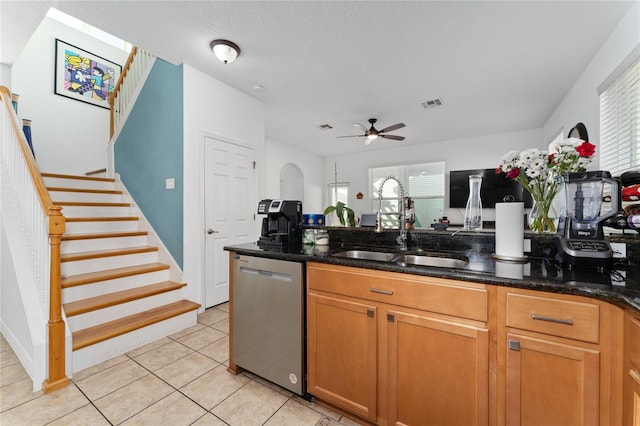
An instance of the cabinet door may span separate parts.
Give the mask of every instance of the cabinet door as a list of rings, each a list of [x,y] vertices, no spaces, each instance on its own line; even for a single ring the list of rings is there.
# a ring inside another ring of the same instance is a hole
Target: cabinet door
[[[629,421],[630,426],[640,426],[640,372],[632,369],[629,373],[629,385],[628,387],[630,394],[631,405],[630,422]]]
[[[488,330],[480,328],[398,311],[388,311],[387,315],[388,333],[389,425],[488,425],[489,371],[489,341]]]
[[[598,351],[560,343],[523,336],[508,333],[506,392],[506,415],[507,425],[537,426],[542,425],[597,425],[599,421],[599,361],[600,355]]]
[[[335,297],[309,293],[308,298],[307,360],[308,366],[308,392],[323,400],[332,403],[364,418],[376,421],[377,393],[377,331],[376,320],[377,310],[375,305],[355,302]]]
[[[626,337],[625,344],[625,371],[624,412],[624,425],[629,426],[640,426],[640,319],[629,313],[627,313],[625,328]]]

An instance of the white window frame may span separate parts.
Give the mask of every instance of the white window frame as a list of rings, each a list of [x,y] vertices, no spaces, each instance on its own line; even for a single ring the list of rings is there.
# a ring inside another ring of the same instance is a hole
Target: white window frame
[[[439,162],[418,163],[395,165],[381,166],[369,168],[369,181],[371,208],[371,213],[377,213],[380,205],[379,196],[379,188],[382,175],[387,176],[392,175],[400,181],[405,191],[404,195],[412,198],[414,202],[424,200],[431,200],[440,201],[442,207],[438,208],[438,217],[442,216],[444,208],[445,188],[445,163],[441,161]],[[385,184],[383,189],[382,206],[382,219],[384,228],[396,228],[399,226],[398,217],[399,206],[398,201],[399,193],[396,182],[392,180]],[[412,176],[410,171],[422,166],[429,168],[439,168],[441,172],[440,179],[441,187],[434,189],[432,195],[421,195],[415,193],[415,188],[412,188],[410,179],[417,176]],[[428,228],[435,218],[423,218],[419,228],[424,229]]]

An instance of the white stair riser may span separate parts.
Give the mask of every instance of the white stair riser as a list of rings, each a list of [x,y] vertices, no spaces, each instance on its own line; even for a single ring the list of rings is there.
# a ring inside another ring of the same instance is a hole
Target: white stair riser
[[[106,238],[99,238],[75,240],[63,241],[61,244],[61,253],[63,254],[84,252],[87,251],[94,251],[121,248],[138,247],[147,245],[147,238],[146,234],[141,236],[118,237]]]
[[[63,206],[62,213],[65,217],[115,217],[132,216],[132,208],[128,206],[85,206]]]
[[[197,311],[195,310],[160,322],[105,341],[73,352],[73,371],[76,372],[139,347],[166,336],[177,332],[194,325],[197,321]]]
[[[66,277],[93,272],[133,266],[157,262],[158,256],[158,251],[152,251],[154,252],[130,254],[126,255],[105,257],[93,259],[65,262],[61,262],[61,273],[62,277]]]
[[[146,285],[153,284],[169,280],[169,269],[163,269],[163,270],[140,274],[109,280],[66,288],[62,290],[62,302],[67,303],[88,298],[102,295],[119,291],[126,290]]]
[[[76,331],[114,320],[181,300],[181,292],[180,289],[163,293],[125,303],[94,311],[66,318],[71,330]]]
[[[46,186],[51,187],[77,188],[88,189],[93,189],[112,190],[116,189],[115,182],[110,182],[76,179],[57,178],[47,177],[43,177],[43,180]]]
[[[50,191],[49,194],[54,204],[57,202],[71,201],[78,202],[122,202],[122,194],[94,193],[73,192],[59,191]]]
[[[139,221],[135,220],[128,220],[124,221],[101,221],[79,222],[66,222],[65,227],[65,233],[74,234],[101,232],[125,232],[138,230]]]

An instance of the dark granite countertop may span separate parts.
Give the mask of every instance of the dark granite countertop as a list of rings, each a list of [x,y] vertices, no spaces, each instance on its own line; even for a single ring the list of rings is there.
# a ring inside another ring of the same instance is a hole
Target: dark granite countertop
[[[418,231],[411,231],[408,254],[466,257],[469,263],[462,268],[415,266],[399,263],[337,257],[333,254],[350,249],[361,249],[371,251],[396,251],[393,241],[398,232],[385,231],[381,235],[369,230],[329,228],[331,242],[330,246],[298,245],[283,247],[262,247],[255,243],[228,246],[224,249],[241,254],[300,262],[310,261],[402,273],[452,279],[519,288],[591,297],[640,312],[640,238],[633,236],[611,237],[610,241],[625,242],[627,247],[627,258],[614,261],[607,269],[586,268],[575,268],[571,270],[554,259],[555,253],[550,235],[525,234],[525,239],[531,239],[531,252],[524,263],[499,261],[491,257],[495,247],[493,232],[460,232]]]

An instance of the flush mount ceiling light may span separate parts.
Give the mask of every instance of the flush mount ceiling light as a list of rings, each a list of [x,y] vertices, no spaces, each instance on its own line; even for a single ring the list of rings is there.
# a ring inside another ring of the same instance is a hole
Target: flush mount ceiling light
[[[239,55],[241,50],[238,45],[230,41],[221,39],[218,39],[211,42],[210,47],[213,52],[217,58],[221,61],[226,64],[233,62]]]

